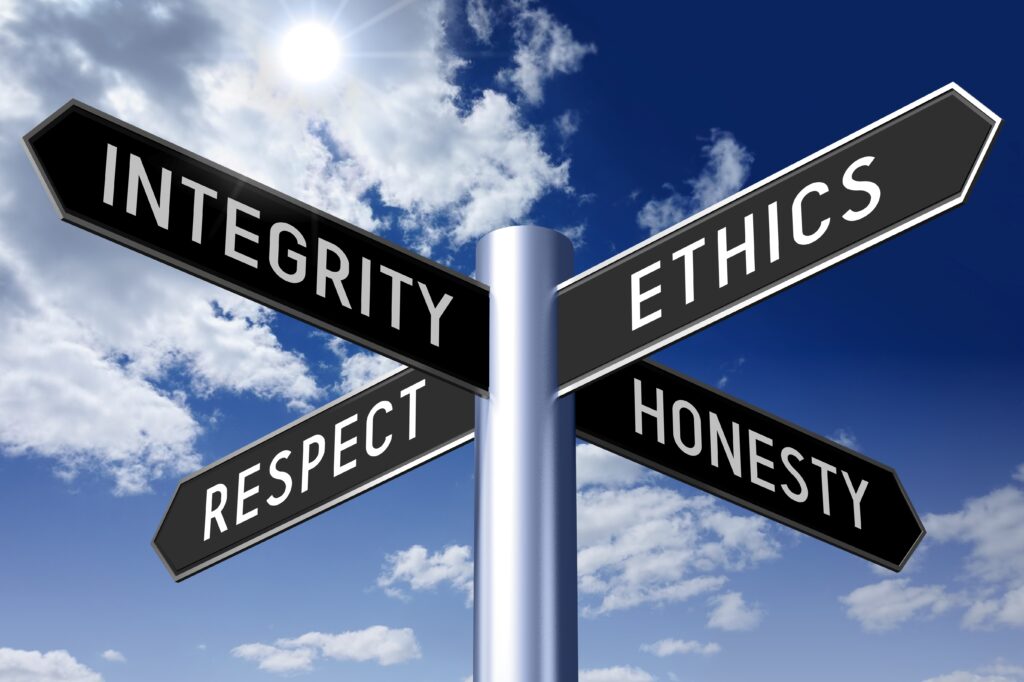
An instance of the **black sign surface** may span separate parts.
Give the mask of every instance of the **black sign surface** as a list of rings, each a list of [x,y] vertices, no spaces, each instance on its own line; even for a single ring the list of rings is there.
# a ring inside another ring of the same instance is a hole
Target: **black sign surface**
[[[405,368],[360,391],[344,397],[300,419],[189,476],[180,483],[152,543],[175,581],[181,580],[472,440],[474,432],[474,395],[415,369]]]
[[[488,291],[481,284],[380,238],[73,100],[24,137],[27,149],[64,220],[323,329],[482,394],[487,389]]]
[[[1001,121],[956,85],[952,84],[768,178],[560,286],[559,299],[559,377],[562,394],[694,332],[963,202]]]
[[[813,434],[654,363],[642,361],[616,371],[576,391],[577,436],[595,444],[893,570],[900,570],[926,532],[894,471],[836,443]]]

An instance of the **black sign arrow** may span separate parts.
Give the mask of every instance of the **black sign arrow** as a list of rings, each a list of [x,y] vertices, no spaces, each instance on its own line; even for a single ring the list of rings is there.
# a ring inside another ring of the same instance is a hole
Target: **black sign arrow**
[[[559,286],[559,378],[561,395],[692,333],[963,202],[998,129],[1000,119],[955,84],[951,84],[737,194]]]
[[[347,395],[181,480],[152,543],[173,578],[178,582],[221,561],[472,440],[474,433],[474,395],[413,368],[402,369],[355,393]]]
[[[900,571],[924,535],[924,529],[896,473],[888,467],[654,363],[644,360],[616,371],[576,391],[577,436],[585,440],[893,570]]]
[[[71,101],[25,136],[26,147],[63,220],[314,325],[481,394],[487,393],[488,290],[473,280],[76,101]]]

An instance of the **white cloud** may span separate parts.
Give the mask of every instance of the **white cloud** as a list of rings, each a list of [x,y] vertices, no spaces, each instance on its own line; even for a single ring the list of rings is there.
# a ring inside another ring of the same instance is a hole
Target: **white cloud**
[[[1024,585],[1024,489],[1014,486],[1006,486],[979,498],[968,500],[960,511],[946,514],[927,514],[923,521],[931,540],[941,542],[957,542],[969,545],[970,549],[966,564],[966,568],[971,576],[988,583],[1008,583],[1014,586]]]
[[[566,141],[578,132],[580,125],[580,116],[578,112],[574,110],[567,110],[555,119],[555,127],[563,141]]]
[[[495,19],[493,13],[487,4],[487,0],[467,0],[466,7],[467,20],[477,39],[484,43],[489,43],[494,29],[494,23]]]
[[[0,82],[0,120],[15,120],[22,122],[38,118],[42,115],[41,102],[39,96],[28,87],[18,76],[18,69],[12,67],[10,63],[5,61],[0,62],[0,70],[6,75]]]
[[[335,99],[311,102],[282,96],[280,85],[269,74],[255,73],[245,64],[217,64],[195,73],[204,119],[215,121],[207,144],[215,159],[263,179],[290,193],[301,180],[310,193],[304,198],[371,230],[389,227],[373,216],[367,192],[374,189],[385,206],[404,211],[397,219],[403,242],[427,255],[443,244],[457,247],[496,228],[522,221],[540,197],[552,190],[569,190],[567,160],[555,165],[545,151],[540,131],[526,122],[518,108],[505,95],[488,89],[474,96],[456,86],[455,75],[464,64],[445,44],[443,3],[437,0],[407,6],[387,18],[387,31],[354,32],[347,40],[349,51],[416,53],[416,60],[354,60],[331,86],[345,106],[337,106]],[[343,14],[369,13],[373,2],[347,4]],[[251,135],[230,129],[240,120],[251,121]],[[244,47],[250,36],[239,32],[234,38]]]
[[[261,670],[277,673],[290,673],[310,670],[318,652],[310,648],[287,648],[257,643],[238,645],[232,651],[232,656],[256,662]]]
[[[473,593],[473,572],[474,568],[469,546],[464,545],[453,545],[445,547],[442,551],[431,553],[422,545],[415,545],[407,549],[387,555],[382,571],[376,582],[390,596],[401,597],[405,595],[396,585],[404,583],[414,590],[435,589],[438,585],[446,583],[455,589],[465,592],[468,605]]]
[[[591,486],[599,486],[607,488],[631,487],[641,482],[653,479],[657,476],[656,472],[621,456],[589,443],[580,442],[576,446],[576,488],[581,489]]]
[[[694,212],[690,209],[691,201],[675,190],[672,185],[665,183],[664,188],[670,190],[671,194],[663,199],[652,199],[645,203],[637,215],[637,221],[640,226],[648,230],[653,235],[684,219]]]
[[[855,450],[859,449],[859,442],[855,435],[850,431],[843,428],[839,428],[828,438],[845,447]]]
[[[891,579],[858,588],[838,599],[847,608],[847,616],[858,621],[865,630],[871,632],[882,632],[890,630],[919,614],[928,615],[939,615],[959,603],[959,596],[950,594],[941,585],[912,586],[909,579]]]
[[[962,577],[969,588],[952,593],[944,585],[912,586],[908,579],[892,579],[859,588],[840,598],[850,617],[858,620],[866,630],[882,631],[890,629],[917,616],[933,616],[955,607],[964,609],[961,624],[966,629],[987,629],[999,626],[1024,627],[1024,489],[1012,483],[981,497],[967,500],[960,511],[943,514],[926,514],[923,519],[929,542],[947,543],[956,542],[969,546]],[[1018,479],[1020,468],[1012,477]]]
[[[0,324],[0,438],[8,456],[29,455],[55,460],[58,473],[69,479],[86,469],[113,477],[117,494],[146,492],[153,480],[194,470],[202,461],[193,445],[201,430],[182,393],[159,387],[172,372],[183,369],[195,394],[208,395],[217,390],[282,398],[302,409],[320,392],[300,357],[281,348],[269,325],[269,314],[253,303],[185,281],[182,287],[163,290],[171,281],[188,279],[177,273],[144,275],[142,265],[116,258],[106,264],[106,272],[142,280],[119,300],[110,292],[125,291],[125,284],[112,277],[98,290],[92,283],[105,277],[103,271],[55,281],[34,270],[12,245],[0,259],[0,278],[5,282],[4,317]],[[53,254],[58,261],[68,254]],[[69,264],[68,270],[82,270]]]
[[[723,372],[716,384],[719,389],[723,389],[728,384],[734,374],[735,376],[746,363],[746,358],[742,356],[735,360],[724,365],[723,368]]]
[[[193,414],[188,395],[210,396],[221,390],[283,400],[296,409],[306,409],[322,395],[302,356],[282,346],[275,335],[272,314],[223,291],[57,222],[17,140],[30,123],[63,103],[70,92],[160,136],[371,230],[400,229],[403,241],[427,254],[439,246],[458,247],[494,228],[526,219],[535,202],[549,191],[571,191],[568,160],[555,163],[544,149],[543,135],[503,93],[465,93],[454,80],[462,63],[445,42],[444,5],[440,0],[399,5],[385,14],[370,0],[347,2],[338,22],[357,29],[345,38],[352,52],[416,54],[416,59],[355,59],[324,91],[297,91],[282,79],[273,56],[258,49],[267,43],[265,29],[287,19],[282,7],[253,0],[211,0],[211,4],[78,2],[73,10],[36,2],[0,9],[0,65],[18,63],[17,75],[4,82],[0,106],[0,187],[0,239],[3,322],[0,326],[0,405],[0,443],[7,455],[34,455],[52,459],[63,476],[89,469],[113,477],[118,493],[146,491],[153,480],[195,469],[201,458],[194,448],[202,420]],[[388,362],[353,352],[340,383],[354,386]]]
[[[339,634],[309,633],[293,640],[278,641],[279,646],[312,647],[319,650],[322,656],[338,660],[369,661],[374,660],[383,667],[422,657],[412,628],[393,629],[382,626],[374,626],[364,630],[347,632]]]
[[[328,339],[328,347],[341,361],[339,380],[334,388],[341,396],[357,391],[402,366],[400,363],[371,351],[352,351],[353,345],[337,337]]]
[[[118,495],[146,491],[151,480],[167,475],[176,475],[197,468],[201,460],[192,447],[201,429],[179,397],[161,391],[108,356],[92,332],[59,307],[41,305],[4,265],[0,256],[0,278],[7,276],[4,296],[25,294],[21,306],[5,305],[6,314],[0,321],[0,443],[9,457],[31,455],[53,460],[61,477],[72,479],[82,470],[96,470],[113,478]]]
[[[312,670],[313,665],[318,658],[328,658],[341,661],[376,661],[379,665],[386,666],[420,658],[421,652],[413,630],[409,628],[395,629],[377,625],[362,630],[331,634],[311,632],[294,639],[279,639],[272,645],[260,643],[241,644],[232,650],[232,656],[256,662],[261,670],[277,673],[292,673]]]
[[[756,606],[747,604],[739,592],[729,592],[712,598],[710,603],[714,606],[708,617],[708,627],[729,631],[744,631],[753,629],[759,625],[763,617],[763,611]]]
[[[125,663],[126,659],[124,655],[120,652],[112,649],[107,649],[102,654],[102,658],[107,661],[112,662],[121,663]]]
[[[584,56],[597,52],[594,44],[581,44],[575,40],[569,27],[559,22],[545,9],[532,7],[527,1],[517,3],[517,11],[514,21],[516,49],[514,57],[515,67],[499,72],[499,79],[516,87],[528,103],[538,104],[543,101],[543,84],[558,74],[570,74],[581,70]]]
[[[1013,678],[1000,675],[990,675],[957,670],[951,673],[929,678],[923,682],[1013,682],[1019,678]]]
[[[557,231],[566,236],[572,244],[574,249],[579,249],[585,244],[584,235],[587,227],[583,224],[574,226],[557,229]]]
[[[80,663],[64,649],[47,652],[6,648],[0,648],[0,682],[102,682],[102,676]]]
[[[956,542],[968,545],[969,551],[965,564],[965,572],[978,588],[964,616],[963,625],[969,628],[981,628],[1005,625],[1016,627],[1024,627],[1024,489],[1016,485],[1008,485],[979,498],[968,500],[960,511],[944,514],[927,514],[923,520],[931,541],[943,543]],[[1015,480],[1021,472],[1019,468],[1014,475]]]
[[[193,470],[201,461],[193,446],[201,430],[184,394],[167,380],[181,377],[201,396],[221,389],[283,399],[297,407],[305,407],[318,390],[300,357],[282,349],[273,334],[267,312],[203,283],[58,222],[18,142],[27,122],[0,120],[5,133],[0,139],[0,182],[11,194],[0,199],[0,280],[3,284],[0,338],[0,445],[8,456],[37,456],[55,461],[58,474],[70,479],[82,471],[95,471],[113,478],[117,494],[144,492],[154,479]],[[68,91],[135,117],[138,123],[168,129],[167,123],[153,112],[142,81],[178,103],[183,68],[194,59],[203,59],[210,25],[193,9],[181,13],[190,30],[153,60],[139,59],[139,45],[165,44],[159,31],[181,29],[176,25],[156,30],[147,19],[125,31],[132,14],[100,3],[79,3],[59,21],[53,21],[52,9],[40,4],[23,4],[0,32],[0,62],[18,58],[20,83],[39,103],[31,113],[38,117],[65,101]],[[77,29],[98,24],[125,38],[114,45],[95,31]],[[183,97],[179,109],[187,112],[189,97]]]
[[[664,185],[672,193],[664,199],[652,199],[643,206],[637,216],[638,224],[653,234],[663,230],[704,209],[726,198],[744,186],[754,159],[747,149],[738,143],[732,133],[715,129],[711,133],[710,143],[701,148],[707,163],[697,177],[687,181],[691,192],[685,196],[677,191],[669,184]]]
[[[958,670],[951,673],[929,678],[923,682],[1021,682],[1024,678],[1024,667],[1007,664],[1001,661],[991,665],[985,666],[975,671]]]
[[[651,644],[645,644],[640,647],[642,651],[654,654],[659,657],[664,657],[676,654],[689,654],[712,655],[721,652],[721,646],[713,642],[703,644],[697,641],[691,640],[663,639]]]
[[[779,555],[779,545],[769,534],[769,526],[765,519],[752,516],[739,516],[720,509],[712,498],[703,495],[688,497],[669,489],[647,485],[621,489],[597,487],[582,488],[577,495],[578,558],[579,586],[583,614],[590,616],[647,604],[660,604],[681,601],[719,590],[728,580],[720,571],[741,570]],[[587,603],[588,599],[598,599],[597,603]]]
[[[579,602],[583,616],[592,616],[645,605],[674,603],[717,592],[729,581],[723,572],[742,570],[779,556],[779,544],[770,533],[770,524],[761,517],[734,514],[720,507],[714,499],[706,495],[685,496],[671,489],[646,484],[658,474],[590,444],[577,445],[577,559]],[[431,589],[444,584],[465,592],[468,600],[472,598],[473,562],[468,545],[454,545],[432,553],[422,545],[416,545],[388,556],[376,583],[391,596],[405,597],[400,585],[416,590]]]
[[[615,666],[606,668],[581,670],[579,672],[579,682],[652,682],[655,678],[649,673],[642,669],[634,667]]]

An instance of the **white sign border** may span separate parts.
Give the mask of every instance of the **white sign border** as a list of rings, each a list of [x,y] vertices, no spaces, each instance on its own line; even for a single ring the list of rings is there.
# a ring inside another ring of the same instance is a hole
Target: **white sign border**
[[[956,83],[952,82],[927,95],[738,192],[563,282],[557,288],[558,294],[577,285],[585,279],[642,249],[674,235],[705,216],[734,202],[787,174],[880,127],[916,108],[951,92],[956,93],[986,116],[993,120],[993,126],[960,193],[922,213],[918,214],[842,251],[815,265],[797,272],[722,309],[585,374],[560,387],[557,396],[563,396],[603,376],[688,336],[815,274],[872,247],[962,203],[970,191],[1003,120]]]

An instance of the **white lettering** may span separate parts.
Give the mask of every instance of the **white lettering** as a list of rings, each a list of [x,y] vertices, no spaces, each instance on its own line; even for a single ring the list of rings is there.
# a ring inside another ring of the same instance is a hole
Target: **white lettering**
[[[795,242],[800,245],[810,245],[819,239],[829,226],[830,219],[826,218],[820,222],[818,227],[810,236],[803,231],[803,224],[802,203],[807,196],[812,193],[823,195],[828,192],[828,186],[822,182],[813,182],[802,189],[797,195],[792,204],[792,217],[793,237]]]
[[[693,256],[694,252],[705,244],[705,238],[700,239],[676,251],[672,255],[672,259],[676,260],[681,257],[684,259],[684,278],[685,304],[689,304],[693,302],[694,298],[694,279]]]
[[[226,532],[227,526],[223,516],[223,511],[227,502],[228,490],[225,484],[219,483],[207,489],[206,494],[205,521],[204,542],[210,539],[211,533],[211,522],[215,520],[220,533]],[[215,509],[213,506],[213,498],[214,494],[219,494],[219,502]]]
[[[823,512],[826,516],[830,516],[830,503],[828,475],[836,473],[837,469],[831,465],[812,457],[810,462],[819,468],[821,473],[822,505]]]
[[[190,179],[183,176],[180,182],[185,186],[193,190],[194,195],[193,204],[193,219],[191,237],[192,241],[197,244],[202,242],[204,203],[207,196],[215,200],[218,195],[216,191]]]
[[[326,283],[329,278],[332,282],[340,301],[345,308],[352,309],[342,282],[349,275],[349,261],[344,252],[336,245],[318,237],[318,248],[316,282],[316,294],[321,297],[326,298]],[[328,270],[326,261],[328,251],[336,255],[339,260],[338,270]]]
[[[731,248],[727,248],[727,239],[725,227],[719,229],[717,234],[719,287],[722,288],[728,285],[728,260],[733,257],[742,253],[745,258],[745,271],[747,275],[753,273],[755,268],[753,219],[752,215],[747,215],[744,221],[744,239],[740,244]]]
[[[413,280],[407,276],[381,264],[380,271],[384,274],[392,278],[391,301],[391,325],[395,330],[400,329],[401,289],[402,284],[411,285]]]
[[[259,485],[249,488],[245,488],[245,482],[246,478],[260,470],[262,464],[258,463],[240,472],[238,476],[237,487],[236,518],[236,526],[248,520],[257,516],[259,510],[258,506],[247,512],[244,509],[245,500],[255,495],[259,492]]]
[[[656,400],[656,408],[651,408],[642,404],[641,394],[642,388],[640,379],[634,378],[635,431],[639,435],[643,435],[642,418],[644,414],[655,417],[657,426],[657,441],[662,444],[665,444],[664,425],[664,410],[663,391],[659,388],[655,390]]]
[[[700,454],[702,447],[701,419],[695,407],[687,401],[683,400],[678,400],[674,402],[672,410],[673,428],[673,437],[678,448],[686,454],[690,456],[695,456]],[[684,409],[691,414],[694,444],[688,446],[681,440],[680,412]]]
[[[366,426],[366,444],[367,454],[372,457],[376,457],[384,453],[391,443],[392,437],[390,434],[386,436],[381,446],[375,445],[373,440],[374,420],[377,413],[381,411],[388,413],[392,412],[392,404],[388,401],[381,401],[373,406],[367,415]]]
[[[427,380],[423,379],[412,385],[407,387],[400,392],[400,396],[409,398],[409,417],[408,438],[410,441],[416,438],[416,430],[417,408],[416,393],[425,386]]]
[[[126,207],[127,212],[133,216],[137,215],[138,190],[141,183],[151,210],[158,226],[164,229],[168,228],[170,204],[170,188],[172,177],[171,171],[161,167],[160,198],[158,202],[152,186],[141,160],[136,154],[130,154],[129,163],[129,171]],[[109,145],[108,147],[108,166],[109,162]]]
[[[284,222],[276,222],[271,226],[270,235],[269,255],[271,268],[278,277],[289,283],[300,283],[306,276],[306,258],[304,254],[288,249],[285,254],[295,263],[295,271],[290,274],[284,271],[280,263],[280,247],[281,233],[286,232],[294,238],[299,247],[306,247],[306,241],[302,234],[293,226]]]
[[[439,329],[440,317],[454,298],[449,294],[444,294],[439,304],[435,305],[429,294],[427,286],[423,283],[419,281],[419,286],[430,315],[431,320],[430,335],[430,343],[435,346],[439,346]]]
[[[732,445],[727,441],[717,414],[713,412],[709,412],[710,419],[711,463],[715,468],[719,466],[718,448],[720,443],[723,448],[733,473],[737,477],[742,476],[742,466],[740,446],[740,429],[738,423],[732,422]]]
[[[784,465],[788,472],[792,475],[799,485],[799,493],[793,493],[788,484],[783,484],[782,489],[785,494],[796,503],[804,503],[808,498],[809,492],[805,481],[799,472],[790,464],[789,460],[791,457],[803,462],[803,456],[796,450],[790,447],[784,447],[781,452],[781,458]]]
[[[768,205],[769,221],[769,260],[773,263],[779,260],[779,240],[778,217],[778,203],[774,201]]]
[[[272,506],[277,506],[284,502],[290,494],[292,487],[292,479],[289,473],[279,470],[278,463],[291,455],[291,450],[283,450],[276,454],[272,460],[269,468],[270,476],[276,480],[281,481],[284,485],[284,490],[279,496],[268,496],[267,503]]]
[[[632,322],[631,331],[634,331],[640,327],[655,321],[661,318],[662,312],[660,308],[642,317],[639,305],[644,301],[661,293],[661,284],[644,291],[640,292],[640,279],[662,267],[659,261],[631,274],[631,304]]]
[[[849,222],[858,221],[868,216],[877,206],[880,200],[881,192],[879,186],[873,182],[853,179],[853,174],[857,169],[870,165],[875,158],[868,156],[859,159],[849,166],[843,176],[843,185],[846,189],[868,193],[869,199],[868,204],[862,209],[856,211],[851,209],[843,213],[843,219]]]
[[[868,484],[868,480],[861,480],[855,492],[852,482],[848,473],[844,470],[842,474],[851,495],[853,505],[854,521],[854,526],[858,529],[862,529],[861,520],[861,502],[866,491]]]
[[[371,309],[370,307],[371,299],[372,267],[371,260],[363,256],[361,259],[361,288],[360,313],[364,316],[370,316]]]
[[[319,434],[315,434],[306,438],[303,442],[303,453],[301,471],[301,481],[300,492],[304,493],[308,490],[309,478],[309,472],[319,464],[323,458],[326,447],[325,438]],[[311,448],[314,444],[316,447],[316,453],[315,458],[311,458]]]
[[[103,197],[103,202],[108,205],[114,206],[114,199],[116,164],[118,150],[116,146],[108,143],[106,149],[105,167]]]
[[[762,466],[768,469],[774,469],[774,463],[766,458],[762,457],[757,454],[757,446],[759,442],[769,446],[773,444],[772,439],[758,433],[751,429],[748,432],[750,479],[752,483],[772,492],[776,491],[773,483],[765,481],[758,476],[758,467]]]
[[[336,477],[356,467],[358,462],[354,459],[342,464],[341,461],[341,455],[344,450],[354,446],[357,442],[357,437],[355,436],[343,441],[342,438],[343,429],[355,423],[358,419],[358,415],[354,414],[335,424],[334,433],[334,476]]]
[[[258,262],[253,258],[237,251],[236,246],[236,237],[240,237],[253,243],[258,243],[259,239],[256,234],[240,228],[237,224],[237,214],[241,212],[258,219],[260,215],[260,211],[228,197],[227,202],[227,217],[225,233],[225,255],[251,267],[258,268]]]

